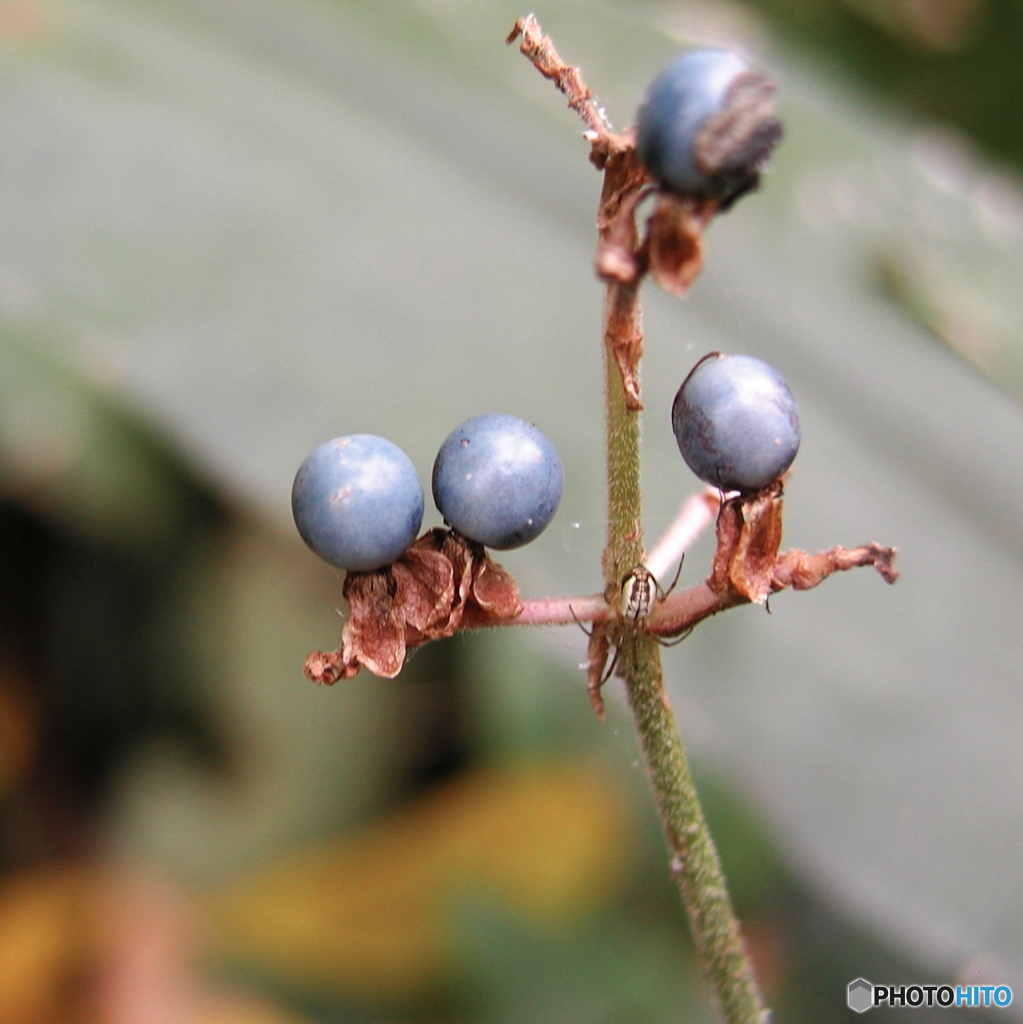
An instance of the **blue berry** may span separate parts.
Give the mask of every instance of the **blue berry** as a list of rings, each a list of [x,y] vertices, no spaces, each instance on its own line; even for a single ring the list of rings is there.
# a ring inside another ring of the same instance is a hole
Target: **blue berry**
[[[533,425],[517,417],[503,414],[490,414],[473,417],[456,428],[442,444],[433,467],[432,486],[435,503],[449,525],[465,537],[497,550],[516,548],[533,540],[546,528],[556,512],[563,491],[563,469],[557,453],[550,441]]]
[[[725,208],[746,192],[757,187],[762,167],[781,136],[781,126],[774,114],[773,85],[765,76],[751,70],[742,58],[726,50],[700,49],[686,52],[670,63],[651,84],[639,110],[637,144],[640,157],[656,180],[670,192],[699,199],[717,199]]]
[[[672,406],[672,424],[679,450],[689,467],[703,480],[725,491],[751,492],[763,488],[781,476],[794,461],[800,442],[800,430],[795,400],[786,382],[775,369],[755,357],[710,354],[698,362],[680,388]]]
[[[423,491],[414,466],[403,451],[385,438],[367,434],[353,434],[322,443],[305,459],[295,478],[292,493],[292,510],[297,529],[308,546],[325,561],[349,571],[372,571],[392,562],[405,551],[418,534],[424,511]]]

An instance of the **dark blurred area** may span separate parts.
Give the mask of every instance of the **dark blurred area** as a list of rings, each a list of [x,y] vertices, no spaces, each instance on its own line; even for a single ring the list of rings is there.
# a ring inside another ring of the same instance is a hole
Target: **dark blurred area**
[[[2,856],[9,869],[37,860],[85,853],[95,844],[95,819],[109,793],[110,784],[134,746],[162,735],[183,742],[212,769],[218,751],[212,725],[191,687],[188,669],[172,656],[173,646],[161,628],[166,625],[165,595],[179,588],[182,568],[195,553],[188,548],[213,525],[213,502],[195,493],[197,518],[169,549],[142,560],[115,549],[96,549],[60,533],[23,507],[5,503],[0,511],[4,546],[0,571],[4,662],[5,750],[10,760],[4,773],[8,790]]]
[[[1023,140],[1014,128],[1023,118],[1023,73],[1018,58],[1018,43],[1023,31],[1023,12],[1013,0],[757,0],[750,6],[764,14],[778,31],[819,60],[838,68],[866,86],[880,102],[958,127],[995,158],[1019,167],[1023,161]]]
[[[507,559],[528,593],[595,591],[601,530],[597,371],[552,351],[597,336],[600,298],[588,264],[595,182],[562,99],[501,41],[519,11],[504,2],[163,2],[137,5],[0,0],[0,415],[0,1024],[337,1024],[711,1021],[623,706],[596,723],[577,666],[586,645],[580,633],[459,636],[418,651],[396,681],[368,677],[318,691],[300,675],[306,651],[338,643],[341,577],[303,550],[286,518],[290,472],[323,435],[364,429],[400,438],[425,473],[438,425],[526,397],[520,414],[553,422],[571,480],[560,521],[538,552]],[[709,268],[710,292],[681,315],[652,298],[651,332],[678,315],[703,352],[723,328],[801,362],[811,425],[836,452],[819,488],[852,479],[856,500],[828,499],[834,523],[808,498],[794,521],[820,546],[871,538],[815,535],[815,529],[888,530],[879,506],[919,523],[937,564],[976,541],[1004,570],[974,610],[1011,607],[1021,584],[1015,486],[957,449],[937,471],[880,410],[889,384],[942,381],[900,415],[938,448],[928,416],[967,401],[981,423],[1006,424],[1006,478],[1017,473],[1021,346],[1018,301],[1023,145],[1023,9],[1013,0],[756,0],[749,4],[552,3],[537,16],[594,84],[606,77],[622,121],[642,86],[691,29],[712,41],[755,41],[799,92],[777,182],[735,208],[718,251],[752,254],[765,236],[778,242],[747,281],[783,306],[795,337],[814,256],[799,232],[848,261],[850,288],[893,327],[883,373],[866,351],[787,348],[776,310]],[[847,981],[1003,981],[1013,932],[967,925],[938,936],[925,914],[898,928],[810,842],[791,825],[778,777],[807,778],[793,759],[769,777],[714,740],[726,724],[713,704],[675,692],[732,892],[777,1021],[845,1021]],[[958,202],[961,167],[973,164],[982,216],[962,243],[955,208],[931,235],[893,217],[877,227],[861,195],[811,175],[846,158],[881,175],[893,152],[852,142],[890,119],[923,142],[939,202]],[[1013,639],[960,667],[940,649],[967,629],[955,607],[915,604],[912,590],[890,628],[951,664],[940,694],[990,708],[994,732],[948,717],[971,750],[1007,750],[997,727],[1017,721]],[[876,657],[864,630],[823,597],[822,624],[798,621],[832,708],[870,763],[869,741],[900,697],[892,688],[862,706],[849,694],[877,685],[880,661],[908,678],[916,655]],[[669,664],[683,687],[694,673],[779,680],[762,705],[786,717],[787,676],[801,676],[778,604],[777,648],[748,654],[764,631],[684,645]],[[987,853],[952,822],[919,824],[896,796],[915,766],[895,752],[891,828],[877,839],[913,859],[951,834],[984,875]],[[926,502],[857,473],[861,457],[884,478],[888,456],[925,481]],[[1008,916],[1019,894],[995,887],[980,919]],[[849,593],[884,620],[887,596],[856,582]],[[916,574],[935,599],[963,581],[928,577],[929,561]],[[870,877],[901,908],[900,870]],[[979,267],[998,266],[976,286],[941,246]],[[1008,874],[1019,855],[995,837],[991,863]],[[809,721],[805,735],[828,762],[830,737]],[[871,668],[819,657],[847,645]],[[850,808],[880,791],[850,780]],[[651,391],[678,385],[655,361]],[[818,807],[790,812],[813,833]],[[672,502],[697,486],[673,475]],[[755,750],[740,722],[731,745]],[[841,220],[848,234],[812,235]]]

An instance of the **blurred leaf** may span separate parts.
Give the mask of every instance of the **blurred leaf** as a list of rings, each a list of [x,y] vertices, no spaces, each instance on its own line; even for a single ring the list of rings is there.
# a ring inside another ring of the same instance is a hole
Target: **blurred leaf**
[[[309,648],[335,643],[340,631],[340,572],[316,560],[296,537],[285,540],[246,521],[223,524],[206,556],[180,583],[170,598],[161,635],[167,656],[201,697],[223,740],[228,770],[215,775],[175,746],[155,742],[136,754],[114,793],[107,819],[120,845],[157,863],[176,880],[191,885],[215,886],[297,841],[329,833],[366,815],[392,788],[402,763],[395,751],[401,742],[399,715],[403,681],[390,685],[375,679],[368,685],[330,691],[313,685],[301,675],[302,661]]]
[[[188,904],[180,894],[121,866],[115,876],[93,864],[68,864],[8,874],[0,885],[0,1011],[4,1024],[137,1024],[141,1020],[164,1019],[186,1024],[301,1024],[301,1018],[264,1000],[210,987],[198,975],[194,931],[187,926]]]
[[[122,548],[149,557],[164,550],[172,542],[186,513],[187,489],[182,470],[161,439],[157,439],[138,416],[75,366],[48,351],[51,346],[29,333],[0,329],[0,488],[8,498],[20,500],[69,533],[107,548]]]
[[[526,928],[500,906],[476,894],[474,899],[463,900],[459,911],[462,969],[479,1004],[475,1019],[491,1024],[519,1024],[554,1020],[574,1024],[663,1024],[680,1021],[699,1024],[717,1019],[703,994],[697,966],[686,946],[681,928],[672,929],[663,922],[638,917],[628,920],[606,916],[558,937]]]
[[[421,997],[448,981],[457,964],[458,904],[478,892],[496,901],[529,929],[563,929],[600,911],[621,883],[629,848],[622,820],[625,809],[601,777],[568,763],[481,772],[446,785],[389,819],[369,825],[362,834],[287,856],[284,861],[236,885],[215,901],[221,955],[257,965],[296,984],[387,1000]]]
[[[1004,260],[962,259],[956,265],[931,247],[914,247],[896,242],[888,253],[883,253],[878,263],[884,283],[905,307],[968,362],[996,381],[1018,400],[1023,402],[1023,303],[1014,308],[998,298],[1019,297],[1008,278],[1016,276],[1018,269]]]

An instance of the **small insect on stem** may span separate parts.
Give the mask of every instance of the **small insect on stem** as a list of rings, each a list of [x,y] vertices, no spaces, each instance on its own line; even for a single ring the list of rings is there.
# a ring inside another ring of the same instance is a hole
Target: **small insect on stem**
[[[622,580],[619,597],[619,607],[622,617],[635,623],[645,620],[651,611],[655,597],[659,596],[659,586],[654,576],[644,564],[637,564]]]
[[[653,573],[642,563],[637,564],[622,580],[619,599],[619,610],[622,618],[637,625],[647,618],[656,602],[663,602],[677,587],[684,561],[683,554],[672,582],[666,590],[661,587]]]
[[[588,686],[593,706],[602,714],[601,688],[611,677],[619,663],[623,642],[626,638],[638,636],[655,604],[664,601],[675,589],[679,580],[684,559],[683,555],[673,580],[667,590],[663,589],[647,566],[639,563],[623,577],[619,589],[616,616],[618,626],[609,630],[609,637],[614,645],[613,653],[607,666],[598,679],[591,678]],[[656,636],[652,638],[662,646],[673,646],[690,635],[688,631],[681,636],[670,641]],[[588,630],[576,619],[581,627],[593,641],[595,631]]]

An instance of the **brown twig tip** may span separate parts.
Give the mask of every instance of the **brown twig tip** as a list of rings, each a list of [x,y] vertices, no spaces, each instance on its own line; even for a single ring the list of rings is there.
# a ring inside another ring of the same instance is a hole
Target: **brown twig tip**
[[[507,46],[513,43],[521,36],[525,38],[521,48],[526,48],[528,39],[538,35],[542,37],[542,31],[534,14],[532,13],[524,17],[517,19],[512,30],[507,37],[505,41]]]
[[[873,542],[856,548],[836,547],[812,554],[798,550],[787,551],[779,559],[773,573],[772,588],[778,590],[790,586],[796,590],[812,589],[833,573],[872,565],[887,583],[892,584],[897,580],[899,575],[893,564],[898,549],[891,547],[886,547]]]
[[[894,567],[894,560],[899,548],[893,547],[884,548],[877,545],[871,544],[870,546],[878,549],[878,556],[873,563],[875,568],[882,576],[887,583],[893,584],[899,579],[899,573]]]
[[[517,20],[505,43],[512,44],[521,37],[520,50],[544,77],[554,82],[557,88],[567,97],[569,107],[578,113],[593,136],[589,140],[593,146],[610,134],[609,126],[601,112],[593,103],[592,93],[583,80],[580,69],[566,64],[557,52],[551,39],[543,31],[534,14],[530,14]]]
[[[885,547],[872,542],[862,549],[870,553],[870,562],[888,584],[893,584],[899,579],[899,573],[894,566],[894,561],[899,549],[895,547]]]
[[[304,674],[312,681],[321,685],[331,686],[344,676],[344,665],[339,651],[328,652],[322,651],[314,651],[306,659],[304,666]]]

